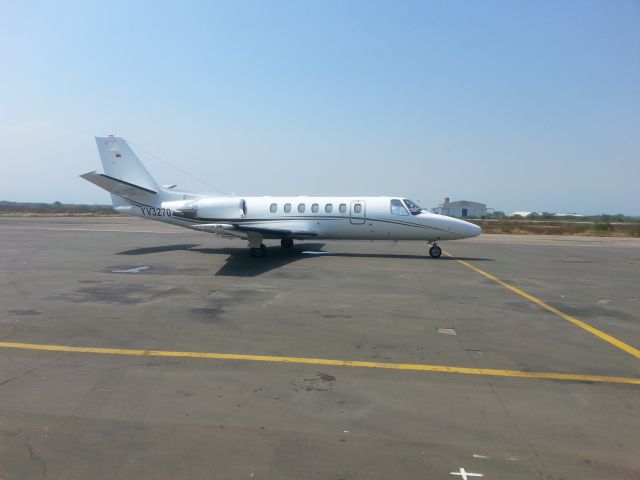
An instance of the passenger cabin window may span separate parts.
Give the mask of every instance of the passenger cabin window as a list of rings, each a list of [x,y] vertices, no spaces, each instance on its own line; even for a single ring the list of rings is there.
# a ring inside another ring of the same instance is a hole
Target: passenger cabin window
[[[404,199],[404,202],[407,207],[409,211],[412,215],[417,215],[421,213],[422,209],[417,203],[412,201],[408,199]]]
[[[304,203],[300,203],[298,206],[298,212],[300,213],[304,213],[306,208]]]
[[[319,209],[319,205],[317,203],[313,203],[311,209],[313,213],[318,213]]]
[[[354,213],[361,213],[362,211],[362,205],[358,203],[356,204],[355,204],[353,209],[354,211]]]
[[[409,214],[408,212],[401,201],[397,199],[392,199],[390,203],[390,210],[391,214],[395,215],[404,216],[408,216]]]
[[[286,213],[290,213],[291,211],[291,205],[290,203],[286,203],[284,206],[284,212]]]
[[[277,205],[276,203],[272,203],[270,207],[270,211],[271,213],[275,213],[277,210]]]
[[[340,203],[339,209],[340,213],[345,213],[347,209],[346,204],[342,203],[341,205]]]
[[[327,213],[331,213],[333,209],[333,205],[330,203],[329,203],[325,205],[325,212]]]

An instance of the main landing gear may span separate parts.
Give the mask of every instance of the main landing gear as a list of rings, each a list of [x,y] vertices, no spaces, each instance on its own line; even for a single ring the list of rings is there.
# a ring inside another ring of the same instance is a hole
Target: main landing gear
[[[254,248],[250,248],[250,253],[252,257],[257,258],[261,258],[265,257],[266,253],[266,248],[264,244],[262,244],[258,247]]]
[[[434,241],[433,244],[429,250],[429,253],[432,258],[438,258],[442,255],[442,250]]]
[[[255,237],[250,239],[249,247],[251,257],[256,258],[261,258],[265,257],[266,253],[266,249],[265,245],[261,243],[262,239],[261,237]],[[291,248],[294,243],[293,239],[289,238],[281,238],[281,244],[282,248],[287,249]]]

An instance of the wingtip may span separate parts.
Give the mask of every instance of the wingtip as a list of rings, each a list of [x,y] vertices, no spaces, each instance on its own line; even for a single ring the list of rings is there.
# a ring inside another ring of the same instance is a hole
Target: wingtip
[[[87,178],[95,175],[96,173],[97,175],[97,170],[95,170],[82,174],[81,174],[78,176],[84,179],[88,179]]]

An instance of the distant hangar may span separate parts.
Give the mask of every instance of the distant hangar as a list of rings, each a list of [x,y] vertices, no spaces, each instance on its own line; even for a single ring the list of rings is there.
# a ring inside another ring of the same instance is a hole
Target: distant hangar
[[[512,217],[531,218],[536,217],[539,215],[537,212],[525,211],[517,211],[509,214],[510,215],[507,216]]]
[[[517,211],[509,214],[508,217],[520,217],[524,219],[533,219],[541,216],[547,219],[550,217],[573,218],[581,218],[585,215],[574,213],[545,213],[541,214],[537,212],[523,211]]]
[[[450,202],[449,197],[445,197],[444,202],[437,207],[433,209],[434,213],[455,217],[464,218],[466,217],[481,218],[486,216],[488,212],[493,210],[487,208],[486,204],[477,202],[463,200]]]

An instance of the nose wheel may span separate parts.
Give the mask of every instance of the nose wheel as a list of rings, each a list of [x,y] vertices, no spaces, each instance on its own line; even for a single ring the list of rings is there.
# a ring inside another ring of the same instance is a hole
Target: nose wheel
[[[442,253],[442,249],[434,243],[432,247],[429,249],[429,253],[432,258],[438,258],[440,257]]]
[[[261,258],[265,257],[266,252],[266,248],[264,244],[261,244],[260,247],[254,248],[250,248],[250,251],[251,257],[256,258]]]
[[[292,247],[294,243],[293,239],[288,238],[284,238],[282,239],[281,240],[281,244],[282,248],[288,249]]]

